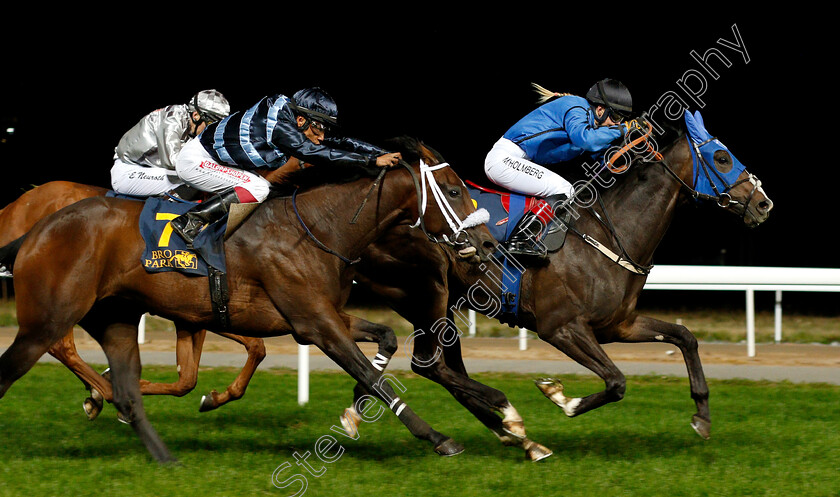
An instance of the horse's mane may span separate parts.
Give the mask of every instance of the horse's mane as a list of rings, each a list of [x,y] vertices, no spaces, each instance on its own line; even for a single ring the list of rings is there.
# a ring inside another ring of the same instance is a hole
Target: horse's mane
[[[268,198],[289,196],[297,189],[302,191],[311,188],[331,184],[345,184],[363,178],[374,178],[381,172],[381,168],[377,166],[360,165],[354,166],[342,166],[325,164],[305,168],[289,173],[282,184],[273,184]],[[386,150],[401,153],[404,161],[417,164],[422,156],[424,148],[440,162],[444,159],[437,152],[426,146],[418,139],[405,136],[385,140]]]

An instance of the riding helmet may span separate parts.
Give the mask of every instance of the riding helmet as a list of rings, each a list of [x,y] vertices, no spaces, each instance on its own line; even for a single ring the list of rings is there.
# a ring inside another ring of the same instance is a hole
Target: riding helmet
[[[332,97],[322,89],[317,87],[298,90],[292,97],[292,101],[297,112],[303,114],[308,118],[331,126],[336,126],[338,117],[337,106]]]
[[[597,82],[590,88],[586,94],[586,98],[592,105],[601,105],[609,109],[612,113],[617,114],[625,118],[632,112],[632,98],[630,92],[624,84],[617,80],[607,78]]]
[[[230,114],[230,105],[227,99],[218,91],[212,89],[201,91],[194,95],[188,105],[189,110],[198,112],[202,120],[209,124],[222,119]]]

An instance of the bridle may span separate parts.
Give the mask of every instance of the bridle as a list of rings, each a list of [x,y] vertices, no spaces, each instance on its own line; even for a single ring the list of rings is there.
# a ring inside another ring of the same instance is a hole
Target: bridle
[[[445,162],[434,165],[427,165],[421,158],[420,163],[420,179],[418,180],[412,167],[405,163],[401,163],[410,173],[414,181],[418,199],[418,220],[410,227],[415,228],[419,227],[431,242],[438,243],[443,242],[454,247],[460,247],[469,244],[467,229],[486,223],[489,219],[489,213],[484,209],[479,209],[469,215],[462,221],[450,204],[446,201],[445,196],[434,176],[434,171],[451,166]],[[427,192],[427,184],[438,207],[452,232],[451,240],[446,234],[442,235],[442,240],[429,233],[425,226],[424,217],[428,201]]]
[[[736,187],[748,181],[752,182],[753,188],[744,204],[744,218],[747,214],[746,208],[750,203],[754,194],[761,187],[761,182],[752,174],[731,184],[726,181],[713,166],[709,164],[700,152],[700,148],[717,139],[713,137],[701,143],[695,142],[690,136],[686,136],[691,149],[695,174],[693,179],[696,187],[701,170],[714,190],[714,195],[698,192],[695,187],[690,186],[675,172],[663,155],[654,148],[648,139],[652,132],[652,125],[641,119],[647,126],[646,130],[639,128],[643,132],[638,138],[630,139],[629,132],[625,134],[624,144],[605,162],[604,167],[615,173],[622,173],[635,162],[662,164],[668,173],[677,180],[683,189],[687,190],[692,198],[699,200],[712,200],[720,207],[725,208],[742,203],[731,198],[730,192]],[[607,227],[621,251],[621,255],[615,253],[589,235],[578,231],[566,223],[566,227],[622,267],[637,274],[647,275],[653,267],[639,264],[633,261],[624,249],[604,206],[602,199],[598,195],[598,200],[604,213],[604,218],[589,206],[588,208],[599,222]],[[635,155],[625,166],[616,166],[616,161],[628,151],[634,151]],[[557,210],[566,209],[574,199],[574,195],[567,199]],[[635,147],[643,143],[647,150],[641,153],[635,152]],[[598,177],[597,173],[579,190],[584,190]],[[712,174],[724,186],[722,192],[712,179]],[[642,155],[650,155],[652,159],[646,159]]]

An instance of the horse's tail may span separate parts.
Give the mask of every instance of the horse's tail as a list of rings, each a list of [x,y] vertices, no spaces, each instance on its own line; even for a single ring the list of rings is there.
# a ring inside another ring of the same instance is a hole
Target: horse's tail
[[[554,98],[571,95],[570,93],[559,93],[551,91],[535,83],[532,83],[532,86],[539,95],[538,102],[540,105]]]
[[[27,234],[24,235],[4,246],[0,248],[0,265],[6,268],[7,271],[12,272],[15,260],[19,250]]]

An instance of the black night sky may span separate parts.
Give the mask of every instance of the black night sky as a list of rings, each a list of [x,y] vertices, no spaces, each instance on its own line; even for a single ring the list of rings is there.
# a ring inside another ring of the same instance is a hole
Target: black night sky
[[[709,206],[680,210],[653,263],[837,267],[834,249],[833,172],[826,167],[833,156],[834,78],[824,74],[819,59],[827,47],[818,37],[827,35],[802,13],[734,13],[691,4],[675,15],[613,12],[609,6],[598,6],[595,14],[554,4],[550,9],[511,16],[469,11],[465,14],[435,13],[410,20],[411,10],[394,17],[314,13],[300,18],[278,11],[276,24],[252,14],[250,22],[223,29],[195,19],[200,28],[189,30],[190,16],[126,24],[124,18],[115,24],[20,18],[26,28],[4,40],[0,97],[0,162],[5,173],[0,192],[4,206],[30,185],[61,179],[108,186],[112,152],[121,135],[146,113],[161,106],[184,102],[199,89],[216,88],[228,97],[234,110],[248,108],[266,94],[291,93],[304,86],[322,86],[338,101],[344,133],[375,143],[402,134],[417,136],[444,155],[462,177],[486,184],[481,167],[487,150],[506,129],[536,105],[531,81],[557,91],[583,94],[595,80],[608,76],[623,81],[632,91],[636,109],[648,109],[667,91],[689,98],[680,81],[694,89],[705,86],[698,98],[707,127],[760,179],[776,207],[767,223],[750,231],[736,217]],[[709,58],[719,77],[714,80],[691,54],[703,55],[716,48],[729,62]],[[235,22],[224,15],[215,15],[216,22]]]

